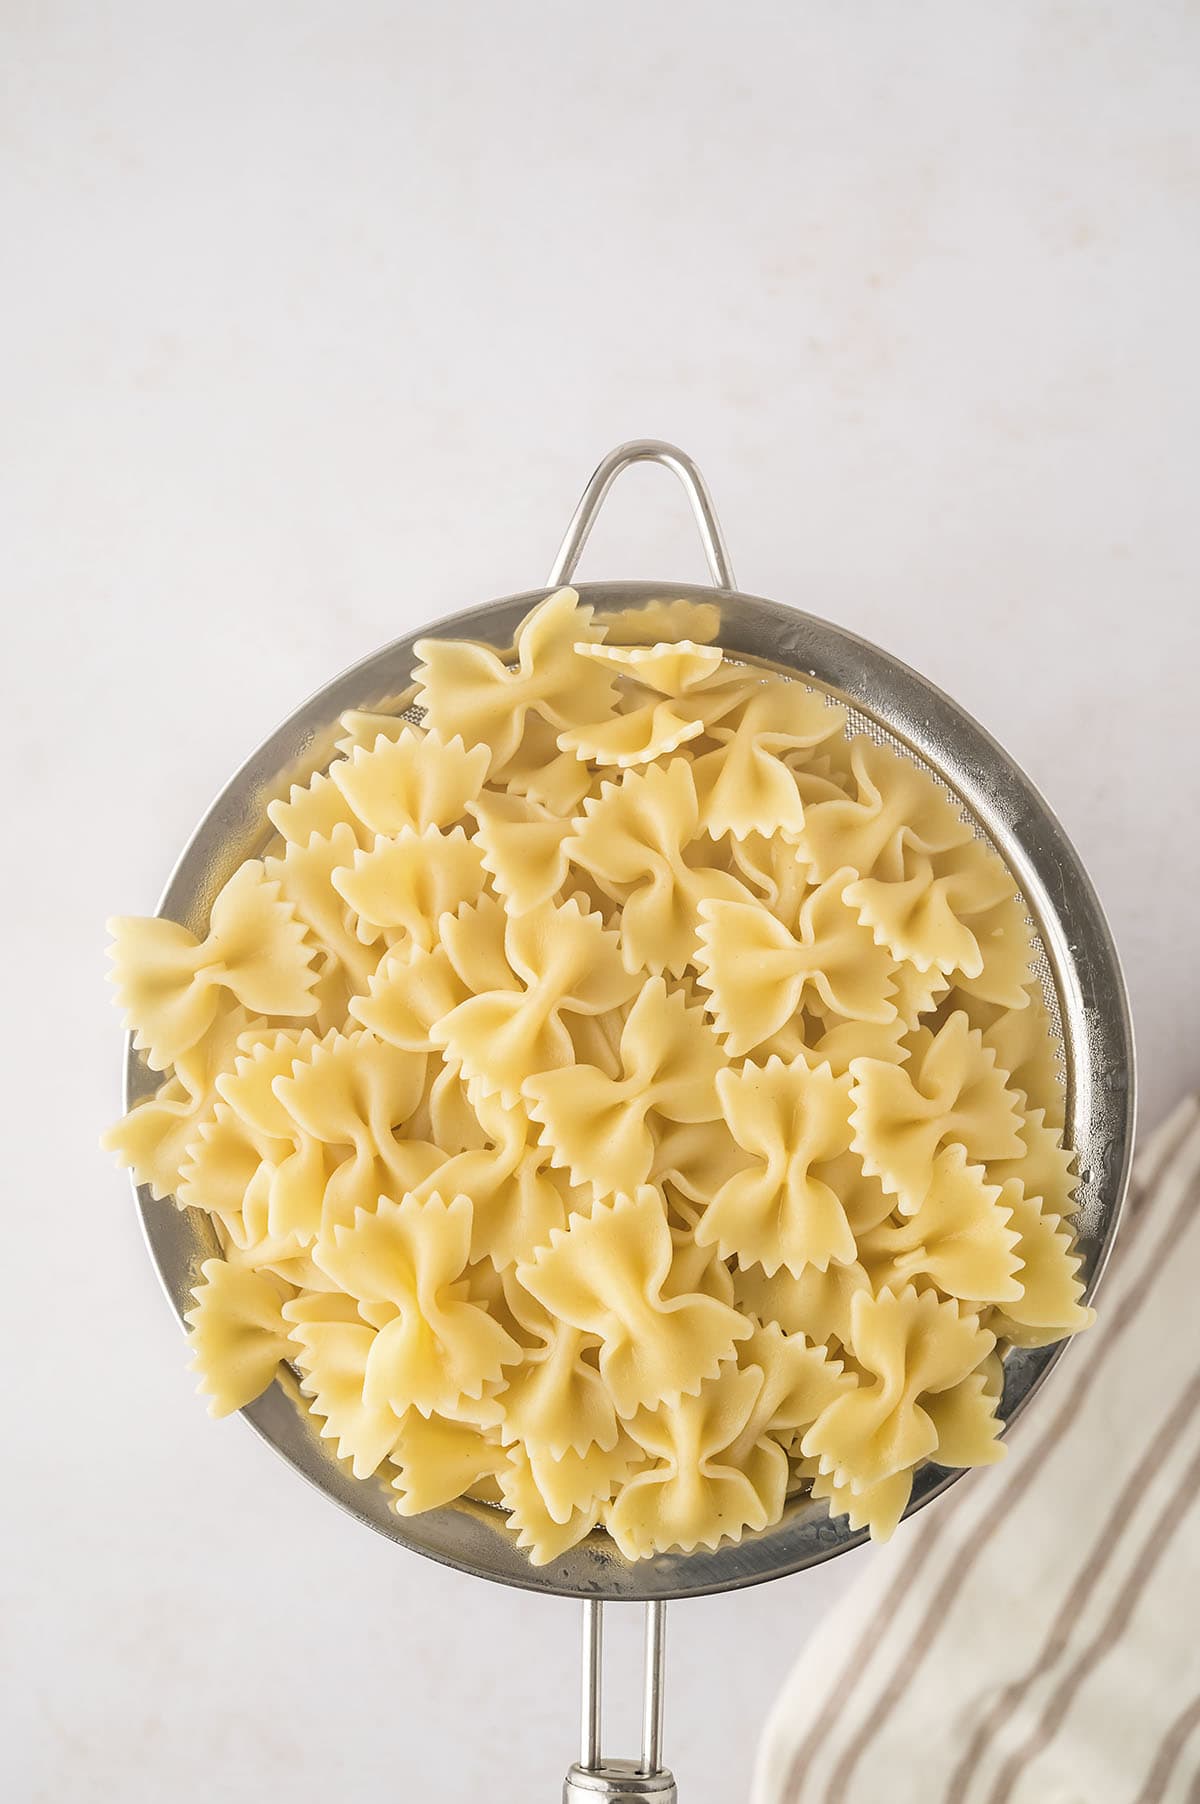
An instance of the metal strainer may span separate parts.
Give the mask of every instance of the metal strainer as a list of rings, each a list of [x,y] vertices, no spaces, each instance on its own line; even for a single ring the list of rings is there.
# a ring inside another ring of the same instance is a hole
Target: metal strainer
[[[629,581],[579,584],[579,594],[602,614],[638,612],[667,595],[705,611],[713,639],[737,660],[796,676],[829,692],[851,709],[851,726],[886,741],[925,768],[959,800],[979,835],[990,842],[1016,879],[1036,930],[1036,968],[1061,1046],[1067,1100],[1065,1138],[1077,1157],[1080,1275],[1092,1295],[1114,1237],[1129,1168],[1134,1110],[1132,1033],[1125,990],[1113,945],[1094,891],[1069,841],[1038,792],[1004,751],[946,696],[890,655],[833,624],[738,590],[706,486],[691,459],[667,443],[640,441],[619,447],[599,465],[580,501],[549,575],[548,587],[467,610],[422,632],[482,640],[505,652],[526,612],[571,576],[607,492],[618,473],[639,460],[664,464],[680,479],[696,519],[712,579],[711,587]],[[675,1783],[661,1763],[665,1600],[745,1587],[796,1572],[845,1551],[865,1538],[803,1495],[790,1499],[780,1522],[733,1545],[628,1563],[601,1530],[542,1568],[533,1568],[505,1530],[499,1511],[464,1500],[411,1519],[395,1515],[383,1480],[356,1481],[338,1461],[305,1410],[294,1375],[286,1373],[244,1413],[257,1431],[300,1473],[359,1520],[407,1547],[468,1573],[521,1588],[584,1599],[584,1669],[581,1756],[564,1783],[564,1801],[675,1800]],[[418,632],[375,652],[306,701],[247,761],[212,804],[167,883],[158,912],[203,933],[212,899],[237,864],[267,844],[266,803],[328,762],[343,710],[407,707]],[[640,1761],[601,1759],[601,1616],[604,1601],[647,1602],[644,1732]],[[175,1312],[183,1316],[202,1262],[219,1251],[207,1217],[156,1203],[145,1189],[137,1196],[149,1249]],[[1012,1350],[1006,1359],[1002,1414],[1010,1423],[1027,1405],[1065,1349]],[[960,1474],[927,1465],[916,1477],[909,1514],[945,1491]],[[130,1046],[126,1060],[126,1106],[148,1094],[153,1080]]]

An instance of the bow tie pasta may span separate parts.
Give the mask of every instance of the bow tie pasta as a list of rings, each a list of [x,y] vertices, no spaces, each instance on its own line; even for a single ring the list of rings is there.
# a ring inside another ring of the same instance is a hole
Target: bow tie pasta
[[[531,611],[508,653],[457,639],[420,642],[416,720],[377,706],[344,716],[336,759],[267,805],[261,857],[242,863],[215,897],[204,934],[163,919],[114,921],[114,982],[135,1047],[162,1081],[105,1139],[159,1204],[204,1212],[222,1255],[203,1262],[188,1319],[195,1367],[214,1414],[244,1408],[288,1365],[320,1432],[362,1483],[383,1484],[401,1516],[477,1499],[536,1564],[599,1532],[630,1561],[764,1531],[801,1495],[883,1538],[902,1516],[920,1465],[981,1466],[1002,1456],[1003,1351],[1054,1341],[1088,1326],[1071,1229],[1074,1177],[1052,1020],[1031,969],[1032,929],[1012,876],[951,796],[916,762],[851,730],[845,708],[813,686],[727,658],[685,602],[603,620],[564,588]]]

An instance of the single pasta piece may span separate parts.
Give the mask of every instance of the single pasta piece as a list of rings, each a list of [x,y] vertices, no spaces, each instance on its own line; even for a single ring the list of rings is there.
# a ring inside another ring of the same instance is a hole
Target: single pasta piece
[[[845,712],[814,692],[796,684],[774,681],[762,688],[737,712],[736,724],[714,724],[711,731],[719,746],[697,760],[695,775],[706,834],[716,839],[727,833],[740,841],[752,834],[794,843],[804,830],[804,787],[787,761],[788,754],[809,750],[842,732]]]
[[[524,1094],[531,1116],[543,1125],[542,1144],[551,1149],[555,1163],[567,1168],[574,1184],[591,1184],[597,1196],[633,1193],[648,1180],[654,1160],[654,1117],[685,1123],[717,1121],[723,1113],[716,1086],[724,1067],[723,1056],[700,1011],[689,1009],[681,992],[668,993],[661,977],[649,979],[628,1013],[620,1041],[620,1077],[611,1078],[593,1066],[577,1064],[565,1069],[548,1071],[525,1081]]]
[[[692,769],[686,758],[676,757],[667,764],[625,774],[619,784],[603,784],[599,798],[585,802],[583,815],[566,847],[570,859],[592,875],[621,909],[621,945],[627,970],[682,975],[695,958],[697,930],[705,903],[746,897],[742,884],[712,863],[700,849],[691,858],[684,853],[701,839],[700,811]]]
[[[394,935],[405,935],[417,947],[431,949],[436,943],[440,916],[480,897],[485,881],[480,848],[459,826],[446,833],[434,826],[418,831],[406,825],[394,836],[377,835],[368,850],[355,852],[351,865],[333,872],[333,887],[356,914],[364,937],[375,940],[383,929]]]
[[[969,1028],[965,1014],[955,1013],[933,1036],[925,1036],[904,1067],[863,1058],[852,1063],[854,1148],[862,1156],[865,1171],[879,1177],[885,1189],[898,1197],[903,1213],[915,1214],[929,1192],[937,1153],[942,1146],[958,1145],[975,1161],[1021,1159],[1027,1151],[1019,1132],[1019,1103],[978,1032]]]
[[[359,745],[349,758],[333,766],[331,776],[355,817],[372,835],[393,836],[407,828],[419,834],[431,827],[446,828],[460,822],[480,791],[490,763],[485,745],[467,750],[458,736],[446,742],[439,734],[406,725],[395,738],[380,733],[370,751]]]
[[[722,1184],[696,1225],[696,1240],[703,1245],[717,1245],[722,1257],[746,1266],[760,1265],[769,1277],[784,1264],[797,1278],[809,1264],[824,1272],[832,1261],[847,1265],[856,1259],[856,1240],[840,1195],[819,1175],[823,1167],[849,1150],[849,1078],[836,1079],[827,1065],[811,1068],[802,1057],[787,1065],[775,1057],[762,1068],[752,1064],[717,1074],[717,1090],[731,1133],[753,1161]]]
[[[922,770],[886,747],[858,737],[851,746],[850,762],[856,791],[855,798],[821,801],[808,810],[798,844],[800,854],[810,862],[815,879],[822,880],[837,870],[849,868],[859,880],[878,875],[894,882],[903,878],[905,853],[941,854],[964,844],[973,837],[971,829],[950,798]]]
[[[253,1014],[305,1017],[317,1012],[312,991],[318,975],[312,964],[317,949],[259,860],[246,862],[235,871],[213,902],[208,936],[202,941],[182,925],[163,919],[118,918],[111,921],[113,982],[136,1048],[155,1072],[175,1064],[205,1036],[216,1018],[224,989]]]
[[[731,1056],[745,1054],[795,1017],[810,994],[841,1018],[887,1025],[896,1018],[890,978],[895,964],[888,952],[879,947],[842,900],[848,873],[842,870],[810,893],[801,909],[795,935],[756,901],[705,899],[699,904],[701,944],[696,959],[701,982],[709,993],[716,1029],[726,1038]]]
[[[566,1018],[604,1014],[627,1000],[635,988],[621,960],[618,942],[595,915],[584,914],[574,899],[558,907],[550,903],[509,919],[504,938],[503,965],[487,973],[487,980],[496,979],[495,987],[476,989],[469,975],[466,980],[473,993],[435,1025],[435,1039],[448,1056],[482,1091],[499,1093],[506,1105],[515,1106],[527,1077],[571,1065],[575,1057]],[[474,972],[475,948],[461,954],[458,968]]]
[[[476,823],[475,840],[480,849],[481,862],[510,913],[521,914],[553,899],[568,877],[569,862],[564,843],[572,824],[530,796],[490,791],[470,801],[469,810]]]
[[[986,1183],[983,1167],[968,1165],[962,1145],[951,1145],[936,1156],[929,1191],[916,1213],[895,1223],[885,1222],[858,1237],[857,1249],[877,1287],[893,1288],[919,1275],[932,1279],[944,1294],[964,1301],[982,1303],[1012,1301],[1022,1296],[1020,1232],[1012,1226],[1012,1209],[1003,1205],[1001,1186]]]
[[[855,1296],[851,1311],[850,1342],[855,1360],[871,1379],[832,1401],[803,1438],[801,1450],[840,1482],[878,1483],[932,1455],[937,1448],[937,1428],[920,1401],[926,1394],[944,1391],[961,1382],[994,1347],[994,1335],[979,1327],[976,1315],[960,1313],[958,1304],[909,1288]]]
[[[352,1226],[335,1228],[328,1241],[317,1244],[316,1263],[357,1303],[380,1306],[373,1325],[379,1328],[364,1369],[363,1398],[369,1405],[387,1404],[398,1416],[411,1407],[426,1415],[455,1412],[465,1401],[478,1401],[507,1365],[517,1363],[521,1351],[501,1325],[478,1305],[462,1298],[455,1286],[467,1265],[470,1246],[472,1206],[465,1196],[446,1204],[435,1194],[423,1201],[411,1195],[399,1204],[382,1197],[373,1213],[359,1211]]]
[[[406,1415],[393,1409],[385,1397],[368,1401],[364,1393],[367,1361],[379,1332],[363,1318],[354,1300],[342,1291],[305,1291],[284,1305],[283,1314],[290,1327],[290,1357],[300,1375],[301,1387],[313,1416],[320,1420],[322,1437],[333,1441],[338,1458],[349,1461],[356,1478],[367,1479],[381,1468],[396,1444]]]
[[[627,1418],[640,1409],[696,1392],[734,1352],[736,1342],[750,1333],[750,1324],[731,1307],[703,1294],[664,1297],[663,1290],[672,1262],[671,1238],[664,1207],[656,1189],[646,1185],[633,1196],[597,1206],[589,1219],[573,1216],[566,1231],[555,1233],[531,1263],[517,1268],[518,1279],[551,1314],[600,1338],[599,1368],[620,1417]]]
[[[606,1515],[606,1525],[623,1554],[632,1559],[675,1548],[687,1553],[700,1545],[715,1547],[724,1535],[762,1528],[772,1519],[772,1503],[776,1503],[776,1517],[783,1500],[764,1496],[747,1472],[732,1461],[731,1447],[744,1433],[763,1382],[761,1372],[729,1366],[722,1374],[709,1379],[697,1394],[640,1410],[629,1425],[630,1433],[652,1462],[626,1483]]]
[[[187,1314],[196,1371],[200,1372],[201,1390],[210,1395],[210,1413],[218,1416],[233,1413],[258,1396],[272,1382],[280,1362],[289,1355],[288,1327],[283,1315],[288,1288],[262,1271],[211,1259],[201,1267],[202,1282],[196,1289],[194,1306]]]
[[[559,730],[607,715],[615,695],[608,669],[578,654],[577,643],[600,634],[592,626],[592,608],[580,605],[575,591],[565,588],[552,595],[529,615],[516,634],[517,666],[511,670],[491,647],[462,641],[421,640],[415,649],[423,664],[417,669],[418,699],[434,729],[447,736],[460,735],[467,746],[486,746],[493,771],[517,751],[528,714],[532,713]]]

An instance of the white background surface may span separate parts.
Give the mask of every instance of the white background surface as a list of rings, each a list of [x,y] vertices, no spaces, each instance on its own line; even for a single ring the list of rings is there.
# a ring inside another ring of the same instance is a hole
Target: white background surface
[[[207,1423],[135,1229],[124,1181],[94,1149],[117,1101],[119,1039],[103,978],[103,916],[150,909],[177,848],[232,767],[304,694],[378,643],[453,608],[539,583],[586,474],[613,442],[648,433],[686,444],[712,482],[742,585],[838,619],[922,668],[989,726],[1045,789],[1094,873],[1127,965],[1141,1043],[1146,1120],[1197,1079],[1196,498],[1200,13],[1175,4],[552,5],[8,0],[0,8],[5,713],[8,724],[5,914],[8,1091],[4,1343],[3,1763],[12,1800],[551,1800],[574,1746],[575,1607],[468,1583],[370,1537],[297,1482],[240,1424]],[[745,1794],[757,1725],[791,1655],[859,1561],[855,1555],[817,1575],[674,1612],[667,1750],[687,1804],[724,1804]],[[699,577],[699,555],[669,477],[638,471],[616,492],[583,573]]]

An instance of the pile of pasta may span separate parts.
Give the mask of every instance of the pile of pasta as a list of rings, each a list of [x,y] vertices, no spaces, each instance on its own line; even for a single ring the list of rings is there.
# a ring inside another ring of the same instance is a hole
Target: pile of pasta
[[[848,729],[844,710],[811,686],[729,660],[700,634],[672,642],[682,603],[604,622],[565,588],[529,613],[507,658],[482,643],[422,641],[410,717],[347,714],[336,760],[266,809],[276,839],[233,873],[214,902],[204,938],[165,918],[115,921],[113,978],[139,1053],[166,1080],[107,1136],[142,1185],[212,1219],[223,1255],[204,1263],[189,1319],[196,1369],[218,1415],[246,1406],[289,1364],[319,1428],[361,1480],[386,1479],[403,1516],[466,1498],[504,1506],[509,1533],[542,1564],[600,1526],[629,1559],[717,1544],[772,1525],[799,1489],[881,1538],[899,1521],[920,1465],[975,1466],[998,1459],[1003,1346],[1046,1344],[1088,1325],[1070,1227],[1073,1187],[1054,1037],[1032,965],[1032,929],[1010,875],[949,795],[916,763]]]

